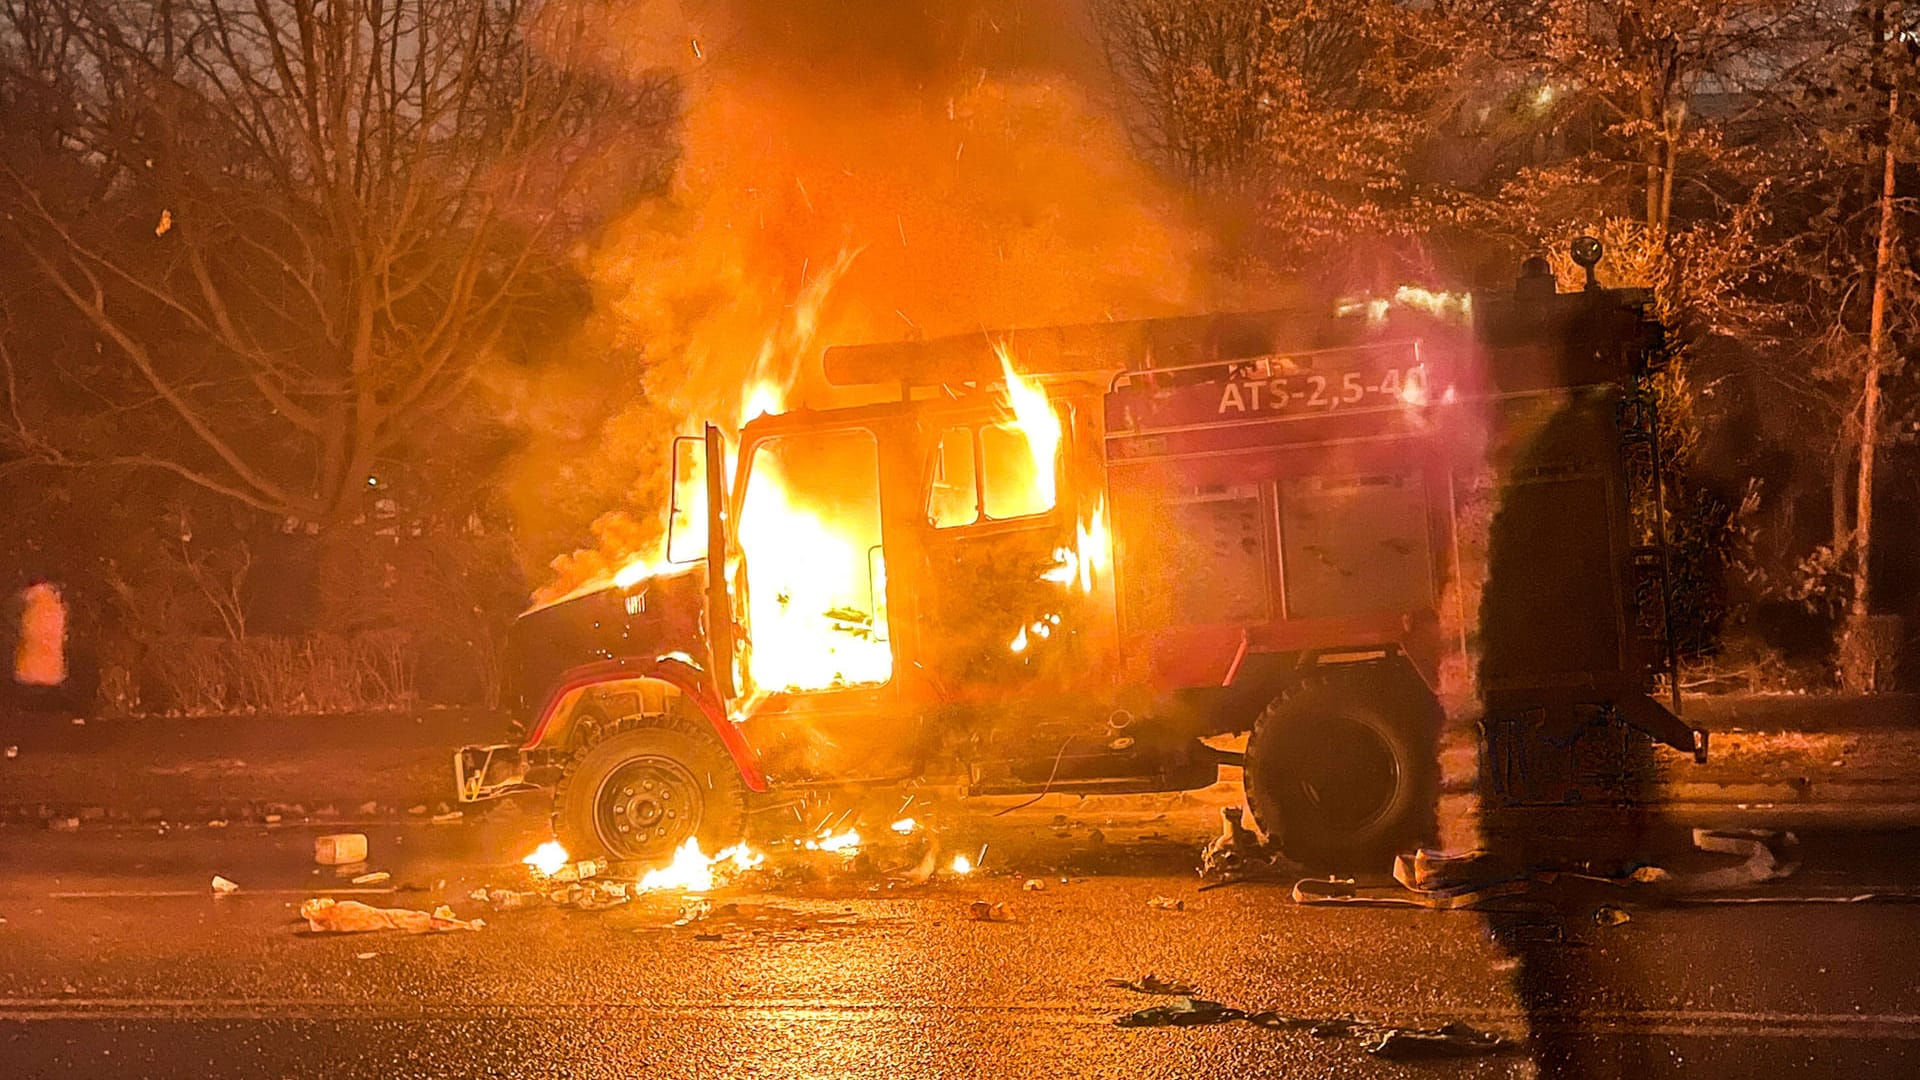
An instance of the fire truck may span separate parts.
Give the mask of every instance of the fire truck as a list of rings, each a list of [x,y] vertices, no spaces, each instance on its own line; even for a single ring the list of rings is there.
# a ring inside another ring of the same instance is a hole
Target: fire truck
[[[667,561],[531,609],[513,627],[512,673],[522,711],[517,739],[455,753],[461,801],[553,788],[555,833],[575,855],[662,861],[691,839],[709,854],[739,841],[754,804],[844,785],[949,784],[970,796],[1192,791],[1219,782],[1221,766],[1239,766],[1252,823],[1294,859],[1334,867],[1374,867],[1433,836],[1448,687],[1490,717],[1594,713],[1703,758],[1706,739],[1648,694],[1670,664],[1658,423],[1645,384],[1663,349],[1643,294],[1596,285],[1597,242],[1581,242],[1588,287],[1561,293],[1545,260],[1531,259],[1511,292],[1442,295],[1413,290],[1320,312],[1272,311],[1029,329],[826,350],[825,377],[877,401],[756,417],[731,440],[715,425],[677,444]]]

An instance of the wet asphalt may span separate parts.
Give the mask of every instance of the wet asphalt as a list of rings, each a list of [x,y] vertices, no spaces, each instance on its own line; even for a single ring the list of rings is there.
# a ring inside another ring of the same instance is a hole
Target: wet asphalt
[[[1194,849],[1212,827],[1212,807],[1173,804],[1117,812],[1058,799],[1013,815],[942,822],[944,852],[986,853],[980,873],[917,885],[888,880],[918,849],[887,847],[854,867],[815,855],[786,859],[787,878],[710,896],[705,919],[680,895],[661,895],[607,911],[489,910],[469,890],[521,882],[514,860],[540,838],[538,814],[370,828],[373,869],[391,872],[390,892],[339,896],[485,917],[485,930],[439,934],[309,935],[296,912],[301,901],[342,880],[311,863],[312,826],[0,831],[0,1072],[5,1077],[881,1077],[1920,1076],[1920,905],[1894,901],[1661,906],[1605,892],[1517,900],[1505,914],[1299,906],[1283,881],[1200,891]],[[1509,1052],[1453,1060],[1396,1062],[1369,1056],[1366,1039],[1234,1024],[1123,1029],[1115,1018],[1165,1001],[1104,984],[1149,973],[1196,984],[1203,997],[1245,1009],[1426,1027],[1455,1019],[1516,1041]],[[1781,900],[1913,889],[1920,839],[1896,836],[1805,837],[1803,870],[1758,894]],[[968,909],[975,899],[1006,904],[1004,921],[974,921]],[[216,872],[241,883],[241,893],[216,899],[207,884]],[[1632,919],[1603,927],[1592,916],[1615,903]]]

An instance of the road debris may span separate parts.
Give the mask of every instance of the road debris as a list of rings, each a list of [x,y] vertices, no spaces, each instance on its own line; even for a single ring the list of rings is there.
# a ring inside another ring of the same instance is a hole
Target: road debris
[[[339,866],[365,862],[368,856],[368,839],[364,833],[335,833],[316,837],[314,841],[314,862],[323,866]]]
[[[358,901],[337,901],[331,898],[321,897],[307,900],[301,905],[300,914],[307,920],[309,933],[354,933],[393,930],[420,933],[483,929],[485,922],[480,919],[463,920],[456,917],[450,907],[442,905],[429,912],[399,908],[377,908]]]
[[[463,811],[457,810],[451,810],[446,812],[437,814],[430,818],[431,824],[450,824],[460,822],[464,817]]]
[[[1392,873],[1399,887],[1363,886],[1351,879],[1300,879],[1292,889],[1293,900],[1300,904],[1414,907],[1431,910],[1477,909],[1491,901],[1541,889],[1566,879],[1631,890],[1655,899],[1694,903],[1699,894],[1723,892],[1780,880],[1798,870],[1797,840],[1791,832],[1695,829],[1692,836],[1695,849],[1709,854],[1741,856],[1741,864],[1685,873],[1653,865],[1642,865],[1623,875],[1614,876],[1569,870],[1523,868],[1480,849],[1453,853],[1424,850],[1396,857]]]
[[[1124,1015],[1114,1020],[1117,1027],[1199,1026],[1246,1019],[1249,1015],[1242,1010],[1213,1001],[1190,996],[1179,996],[1170,1004],[1146,1007]]]
[[[1047,886],[1044,880],[1036,878],[1029,878],[1023,884],[1023,891],[1036,892],[1045,890]]]
[[[1259,1027],[1276,1030],[1304,1030],[1318,1038],[1355,1038],[1368,1040],[1367,1054],[1394,1060],[1410,1060],[1481,1055],[1512,1049],[1516,1043],[1496,1033],[1483,1031],[1456,1020],[1431,1028],[1406,1026],[1366,1020],[1352,1016],[1320,1017],[1295,1016],[1272,1011],[1250,1011],[1188,994],[1163,1005],[1149,1006],[1117,1017],[1114,1022],[1118,1027],[1191,1027],[1243,1021]]]
[[[546,895],[537,891],[479,888],[469,892],[469,898],[476,902],[488,904],[498,910],[507,910],[525,907],[544,899]]]
[[[1510,1044],[1499,1035],[1479,1030],[1458,1021],[1451,1021],[1437,1029],[1391,1028],[1382,1033],[1380,1039],[1366,1048],[1368,1054],[1391,1060],[1410,1060],[1472,1056],[1491,1053],[1505,1048]]]
[[[77,817],[61,817],[50,819],[47,827],[54,832],[75,832],[80,828],[81,820]]]
[[[1632,920],[1632,915],[1623,909],[1613,905],[1603,905],[1594,912],[1592,917],[1595,925],[1603,927],[1610,927],[1622,925]]]
[[[1109,979],[1105,981],[1105,985],[1144,994],[1174,996],[1192,996],[1198,992],[1198,988],[1191,984],[1176,980],[1162,979],[1151,972],[1135,980]]]
[[[364,961],[372,959],[380,955],[376,952],[362,952],[355,955],[356,960]]]
[[[211,889],[216,896],[231,895],[240,891],[240,885],[220,875],[214,875],[211,881]]]
[[[1240,807],[1224,807],[1220,809],[1221,831],[1201,852],[1200,876],[1207,881],[1200,890],[1208,891],[1247,881],[1271,880],[1278,876],[1300,874],[1304,868],[1264,841],[1244,824],[1244,809]]]
[[[1723,830],[1693,829],[1692,840],[1696,850],[1741,857],[1743,861],[1738,865],[1684,874],[1671,873],[1658,882],[1664,890],[1677,894],[1685,894],[1726,891],[1776,881],[1792,875],[1799,868],[1798,839],[1792,832],[1756,830]]]
[[[1007,907],[1004,902],[993,902],[983,899],[976,899],[967,906],[969,920],[985,922],[1004,922],[1008,919]]]
[[[351,883],[355,885],[367,885],[384,883],[390,880],[391,876],[389,872],[380,871],[359,874],[351,879]]]
[[[1147,906],[1152,909],[1171,911],[1185,911],[1186,907],[1184,899],[1178,899],[1161,895],[1157,895],[1147,900]]]

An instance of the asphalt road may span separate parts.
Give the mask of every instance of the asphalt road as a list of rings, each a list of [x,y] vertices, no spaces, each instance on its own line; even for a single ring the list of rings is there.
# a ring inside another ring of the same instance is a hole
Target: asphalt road
[[[1104,813],[1067,804],[948,825],[947,848],[988,853],[974,877],[890,888],[880,865],[710,899],[738,906],[677,927],[686,900],[670,895],[601,912],[538,908],[495,912],[467,897],[473,887],[516,883],[536,818],[374,830],[374,865],[413,890],[359,900],[485,915],[484,931],[436,934],[308,935],[296,913],[300,901],[339,879],[310,865],[311,828],[0,830],[0,1076],[948,1077],[1573,1076],[1920,1076],[1920,983],[1912,974],[1920,905],[1894,902],[1658,907],[1604,894],[1517,901],[1509,914],[1303,907],[1278,883],[1200,891],[1190,865],[1210,810]],[[1365,1040],[1232,1023],[1186,1028],[1119,1028],[1116,1017],[1166,1000],[1104,985],[1148,972],[1196,983],[1205,997],[1252,1010],[1422,1026],[1457,1020],[1521,1041],[1511,1053],[1436,1062],[1390,1062],[1368,1055]],[[1768,896],[1831,896],[1915,886],[1914,837],[1805,838],[1806,867]],[[966,910],[976,898],[1006,903],[1007,921],[975,922]],[[1621,902],[1632,921],[1603,928],[1592,917],[1601,902]],[[242,883],[239,895],[215,899],[207,885],[215,872]],[[1183,901],[1184,911],[1151,906],[1154,897]]]

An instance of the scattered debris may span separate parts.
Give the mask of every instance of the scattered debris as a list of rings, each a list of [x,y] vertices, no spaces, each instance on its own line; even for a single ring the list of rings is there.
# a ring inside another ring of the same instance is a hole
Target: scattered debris
[[[415,816],[425,816],[428,812],[428,807],[424,804],[418,804],[409,808],[407,814]]]
[[[368,855],[368,841],[366,835],[361,833],[339,833],[319,836],[314,839],[314,862],[323,866],[338,866],[365,862]]]
[[[283,815],[276,813],[271,813],[264,816],[263,821],[267,824],[279,824],[283,819]]]
[[[1150,1006],[1119,1017],[1114,1021],[1117,1027],[1198,1026],[1247,1019],[1245,1011],[1216,1002],[1191,996],[1180,996],[1167,1005]]]
[[[528,906],[544,898],[544,894],[534,891],[521,891],[502,889],[478,888],[469,893],[469,898],[477,902],[488,904],[498,910],[514,909]]]
[[[460,822],[464,817],[463,811],[457,810],[453,810],[434,815],[430,820],[432,824],[448,824]]]
[[[379,813],[380,807],[378,801],[370,800],[361,804],[357,809],[359,814],[364,817],[370,817]]]
[[[608,864],[600,860],[589,859],[564,864],[545,876],[555,882],[564,883],[586,881],[595,878],[607,869]]]
[[[309,932],[355,933],[388,930],[401,930],[411,933],[419,933],[482,929],[485,924],[481,919],[463,920],[457,918],[449,907],[442,905],[429,912],[398,908],[377,908],[358,901],[339,901],[324,897],[310,899],[301,904],[300,913],[307,921]]]
[[[356,960],[364,961],[375,958],[379,955],[377,952],[362,952],[355,955]]]
[[[1238,877],[1246,872],[1251,865],[1263,859],[1262,845],[1257,835],[1245,827],[1243,807],[1224,807],[1220,809],[1221,833],[1202,850],[1201,876],[1221,880]]]
[[[1005,902],[993,902],[983,899],[978,899],[971,902],[967,907],[968,916],[972,921],[991,922],[1002,922],[1007,920],[1007,908]]]
[[[956,854],[950,866],[951,872],[956,875],[964,876],[973,873],[974,863],[965,854]]]
[[[1632,920],[1632,915],[1623,909],[1613,905],[1603,905],[1594,912],[1593,920],[1596,925],[1603,927],[1610,927],[1622,925]]]
[[[1046,887],[1046,881],[1036,878],[1029,878],[1023,884],[1023,890],[1031,892],[1044,891]]]
[[[1743,861],[1735,866],[1687,874],[1670,874],[1660,885],[1669,892],[1684,894],[1726,891],[1779,880],[1793,874],[1799,866],[1797,837],[1793,833],[1759,830],[1719,830],[1695,829],[1692,833],[1693,844],[1697,850],[1742,857]]]
[[[1185,911],[1185,900],[1157,895],[1147,900],[1147,905],[1150,909],[1173,911]]]
[[[1165,980],[1152,973],[1135,980],[1107,979],[1105,985],[1151,995],[1192,996],[1198,992],[1198,988],[1191,984],[1175,980]]]
[[[1495,1052],[1508,1046],[1508,1041],[1496,1034],[1479,1030],[1458,1021],[1451,1021],[1437,1029],[1390,1028],[1383,1032],[1379,1040],[1366,1048],[1371,1055],[1392,1060],[1408,1060],[1473,1056]]]
[[[364,873],[350,879],[353,885],[365,885],[385,883],[390,880],[391,876],[389,872],[381,871]]]
[[[19,749],[17,745],[8,745],[5,749],[5,757],[10,760],[18,758],[19,753]]]
[[[81,822],[79,817],[68,817],[54,818],[48,821],[48,828],[53,831],[60,832],[71,832],[76,831],[80,828]]]
[[[216,896],[231,895],[240,891],[240,885],[220,875],[214,875],[211,881],[211,889]]]
[[[1186,994],[1167,1004],[1147,1007],[1115,1018],[1116,1027],[1188,1027],[1243,1021],[1265,1028],[1283,1030],[1305,1030],[1317,1038],[1345,1037],[1371,1039],[1366,1048],[1368,1054],[1393,1060],[1408,1060],[1488,1054],[1512,1048],[1515,1043],[1497,1034],[1476,1029],[1459,1021],[1450,1021],[1436,1028],[1409,1027],[1368,1021],[1353,1017],[1298,1017],[1271,1011],[1252,1012]]]
[[[911,884],[924,885],[933,875],[937,868],[938,851],[936,846],[929,846],[915,865],[896,872],[894,876]]]

